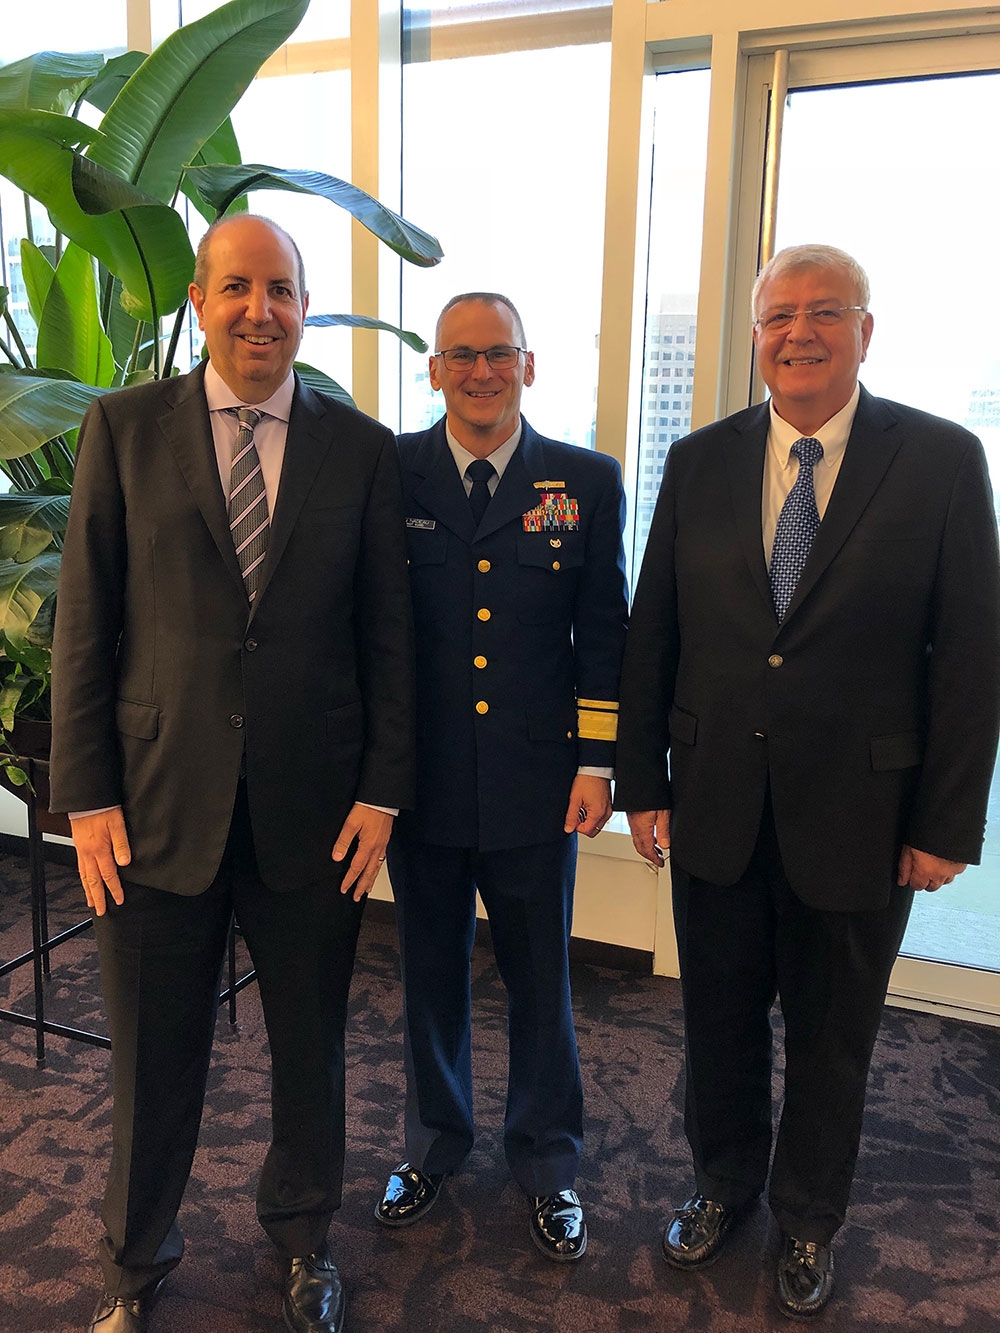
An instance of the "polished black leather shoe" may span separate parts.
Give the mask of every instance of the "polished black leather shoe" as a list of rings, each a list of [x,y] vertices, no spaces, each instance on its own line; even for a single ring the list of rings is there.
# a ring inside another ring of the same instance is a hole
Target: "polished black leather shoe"
[[[541,1252],[548,1258],[558,1262],[568,1262],[580,1259],[586,1250],[588,1234],[582,1206],[574,1190],[564,1190],[550,1195],[533,1197],[530,1221],[530,1231],[532,1239]]]
[[[829,1301],[834,1285],[832,1249],[827,1245],[801,1241],[783,1233],[777,1271],[776,1293],[778,1306],[782,1314],[794,1319],[809,1319],[820,1313]]]
[[[288,1269],[283,1282],[282,1311],[285,1327],[293,1333],[341,1333],[344,1327],[345,1297],[340,1276],[325,1245],[319,1251],[308,1256],[293,1258],[287,1261]]]
[[[428,1212],[437,1199],[444,1179],[443,1175],[426,1174],[404,1162],[390,1176],[382,1198],[375,1207],[375,1218],[387,1227],[404,1227],[416,1222]]]
[[[711,1264],[718,1256],[729,1233],[736,1224],[745,1217],[752,1204],[736,1207],[728,1207],[697,1193],[681,1207],[674,1210],[674,1215],[663,1231],[662,1240],[663,1255],[669,1265],[683,1269],[693,1269]]]
[[[162,1278],[137,1297],[129,1299],[103,1294],[95,1309],[86,1333],[144,1333],[148,1325],[148,1315],[159,1295],[166,1278]]]

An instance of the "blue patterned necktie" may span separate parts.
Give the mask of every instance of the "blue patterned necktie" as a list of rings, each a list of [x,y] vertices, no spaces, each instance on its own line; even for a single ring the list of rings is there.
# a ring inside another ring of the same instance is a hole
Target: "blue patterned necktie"
[[[229,523],[248,598],[252,603],[256,595],[260,571],[266,552],[269,522],[267,499],[260,463],[254,440],[254,430],[265,414],[253,408],[242,407],[225,409],[239,420],[239,430],[232,464],[228,510]]]
[[[476,526],[480,524],[490,501],[491,495],[488,483],[497,475],[494,467],[487,459],[477,459],[466,467],[465,476],[473,482],[469,498]]]
[[[813,468],[823,455],[823,446],[816,438],[804,437],[794,443],[790,452],[799,460],[798,476],[786,498],[778,519],[772,549],[769,574],[773,600],[779,623],[783,620],[794,594],[812,544],[820,525],[814,487]]]

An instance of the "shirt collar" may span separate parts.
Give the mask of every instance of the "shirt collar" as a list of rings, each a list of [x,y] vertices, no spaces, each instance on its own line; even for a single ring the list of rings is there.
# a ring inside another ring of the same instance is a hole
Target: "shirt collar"
[[[252,404],[245,404],[228,386],[209,360],[206,366],[204,381],[204,388],[209,411],[215,412],[234,407],[250,406],[271,417],[279,419],[287,423],[289,420],[295,385],[294,371],[290,371],[286,379],[270,397],[263,402]]]
[[[502,444],[487,456],[497,473],[498,477],[502,476],[505,469],[517,447],[522,434],[522,423],[520,419],[513,434]],[[477,457],[462,446],[451,432],[446,420],[446,438],[451,452],[460,473],[464,478],[466,469]]]
[[[823,447],[822,465],[829,467],[839,465],[846,448],[860,396],[860,384],[856,384],[853,394],[846,405],[810,437],[818,439]],[[772,399],[770,403],[770,426],[768,438],[768,446],[778,467],[783,469],[789,466],[792,447],[797,440],[803,438],[802,433],[777,414]]]

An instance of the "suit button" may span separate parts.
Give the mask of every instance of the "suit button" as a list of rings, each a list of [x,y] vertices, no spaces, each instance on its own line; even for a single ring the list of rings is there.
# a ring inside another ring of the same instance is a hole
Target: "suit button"
[[[245,649],[249,652],[254,652],[258,646],[258,640],[249,637],[245,642]]]
[[[778,654],[772,654],[768,659],[768,665],[772,668],[780,668],[783,664],[783,657]]]
[[[479,572],[485,573],[490,571],[491,567],[491,562],[485,558],[478,561],[477,568]]]
[[[571,731],[567,731],[567,739],[572,739],[573,737],[573,732]]]
[[[552,569],[558,571],[561,567],[561,563],[557,560],[552,562]]]
[[[491,617],[491,612],[486,608],[480,608],[477,612],[477,618],[481,621],[488,621]]]
[[[229,719],[229,723],[232,728],[236,729],[243,728],[245,720],[243,716],[239,714],[232,714]]]
[[[477,713],[481,714],[486,714],[489,710],[489,704],[485,701],[482,700],[477,702],[475,706]]]
[[[474,659],[474,665],[481,670],[487,666],[487,657],[478,654]]]
[[[753,733],[755,739],[762,741],[766,740],[766,734],[761,732]]]

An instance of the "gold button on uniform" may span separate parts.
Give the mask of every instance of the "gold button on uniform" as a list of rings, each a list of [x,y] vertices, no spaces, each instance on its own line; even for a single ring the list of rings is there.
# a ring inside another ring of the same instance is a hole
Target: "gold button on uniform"
[[[491,617],[491,612],[486,608],[480,608],[477,612],[477,618],[481,621],[488,621]]]
[[[778,654],[774,654],[768,657],[768,665],[773,668],[777,668],[783,666],[783,657]]]
[[[478,561],[477,567],[479,572],[489,572],[491,568],[491,562],[485,558]]]
[[[485,656],[477,655],[474,659],[474,665],[481,670],[487,666],[487,660]]]
[[[485,701],[480,700],[475,705],[477,713],[484,714],[489,711],[489,704]]]
[[[573,737],[573,732],[571,731],[567,731],[567,739],[572,739]]]
[[[561,566],[560,562],[557,560],[552,562],[552,566],[553,570],[560,570]]]

